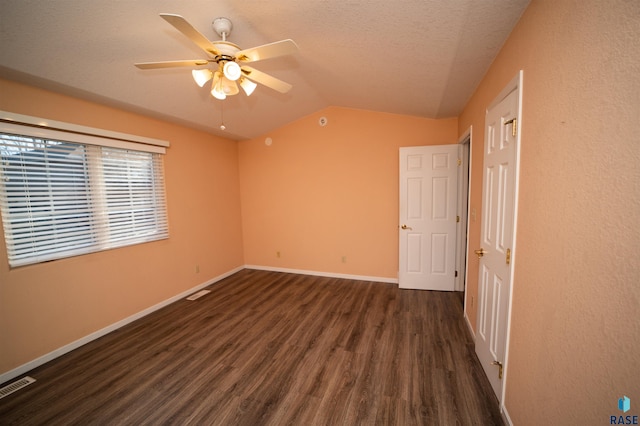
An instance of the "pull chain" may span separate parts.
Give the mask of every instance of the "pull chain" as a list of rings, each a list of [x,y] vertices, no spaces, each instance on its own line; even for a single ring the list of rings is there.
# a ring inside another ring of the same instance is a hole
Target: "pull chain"
[[[224,126],[223,108],[224,102],[221,102],[221,122],[220,129],[224,131],[226,128],[225,124]]]

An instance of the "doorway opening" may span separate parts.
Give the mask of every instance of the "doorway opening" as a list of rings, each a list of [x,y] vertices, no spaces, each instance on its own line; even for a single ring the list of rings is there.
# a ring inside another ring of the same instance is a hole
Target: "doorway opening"
[[[458,174],[457,203],[457,215],[456,246],[456,272],[455,291],[460,292],[463,309],[466,302],[467,254],[468,250],[469,208],[470,184],[471,132],[471,126],[460,138],[458,144],[458,157],[459,161]]]

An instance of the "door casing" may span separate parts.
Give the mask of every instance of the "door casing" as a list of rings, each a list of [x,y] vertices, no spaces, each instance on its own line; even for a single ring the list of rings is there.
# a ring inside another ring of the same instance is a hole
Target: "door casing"
[[[459,220],[457,225],[456,248],[456,272],[455,291],[465,291],[464,299],[466,304],[466,291],[468,258],[467,257],[468,246],[469,224],[470,187],[471,167],[470,161],[471,155],[471,126],[462,136],[459,140],[458,145],[458,157],[460,164],[458,170],[457,209]]]

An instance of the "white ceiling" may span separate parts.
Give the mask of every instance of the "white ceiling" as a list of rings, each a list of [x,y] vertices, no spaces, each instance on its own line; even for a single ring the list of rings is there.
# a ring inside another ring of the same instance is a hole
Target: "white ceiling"
[[[0,77],[7,78],[183,124],[236,140],[258,137],[285,124],[329,106],[340,106],[432,118],[454,117],[459,114],[530,0],[208,0],[0,0]],[[253,67],[293,84],[293,90],[283,95],[260,85],[250,98],[242,92],[222,102],[212,98],[208,89],[196,86],[188,68],[140,70],[133,63],[204,58],[203,51],[160,17],[159,12],[180,14],[210,40],[219,40],[211,25],[214,18],[222,16],[232,19],[233,29],[228,40],[246,48],[290,38],[299,45],[299,54],[253,63]],[[219,130],[222,105],[226,131]]]

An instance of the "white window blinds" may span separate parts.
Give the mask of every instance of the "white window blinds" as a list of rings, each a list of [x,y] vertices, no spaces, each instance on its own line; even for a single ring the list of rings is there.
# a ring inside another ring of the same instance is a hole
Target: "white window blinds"
[[[10,267],[14,267],[161,239],[168,238],[168,223],[165,198],[162,154],[148,152],[31,136],[23,134],[0,132],[0,208]]]

